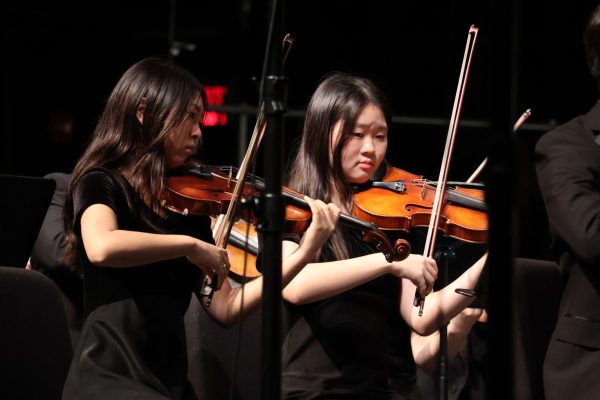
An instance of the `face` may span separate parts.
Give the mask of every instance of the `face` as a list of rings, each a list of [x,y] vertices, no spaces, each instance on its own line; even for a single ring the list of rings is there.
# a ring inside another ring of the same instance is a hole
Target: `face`
[[[192,103],[188,105],[188,113],[180,124],[173,129],[166,141],[166,166],[170,169],[179,167],[187,161],[193,154],[201,137],[201,125],[204,114],[204,107],[201,96],[198,96]]]
[[[342,158],[341,162],[344,175],[348,182],[358,184],[366,182],[374,173],[384,159],[387,148],[387,131],[388,129],[385,117],[381,109],[369,103],[362,111],[358,117],[351,134],[342,151]],[[334,127],[332,138],[333,143],[337,143],[341,134],[342,122],[340,119]]]

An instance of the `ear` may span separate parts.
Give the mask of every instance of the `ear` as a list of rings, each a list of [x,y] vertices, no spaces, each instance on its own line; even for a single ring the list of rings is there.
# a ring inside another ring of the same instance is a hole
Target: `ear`
[[[145,108],[145,104],[146,100],[144,97],[138,106],[136,113],[136,116],[141,125],[142,123],[143,125],[143,120]]]

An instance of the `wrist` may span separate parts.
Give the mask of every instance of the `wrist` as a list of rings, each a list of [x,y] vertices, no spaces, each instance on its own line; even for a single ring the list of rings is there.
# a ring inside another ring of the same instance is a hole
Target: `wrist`
[[[396,273],[394,273],[396,269],[400,270],[400,262],[388,262],[383,253],[378,253],[373,256],[377,256],[376,262],[374,262],[375,265],[382,266],[380,267],[381,273],[381,275],[390,274],[399,275]]]
[[[301,246],[297,248],[295,253],[297,257],[299,257],[301,263],[305,265],[311,263],[315,262],[315,258],[316,250],[310,249],[309,247],[311,246]]]
[[[193,254],[197,246],[202,246],[203,242],[197,239],[190,236],[184,235],[182,235],[182,242],[185,256],[189,256]]]

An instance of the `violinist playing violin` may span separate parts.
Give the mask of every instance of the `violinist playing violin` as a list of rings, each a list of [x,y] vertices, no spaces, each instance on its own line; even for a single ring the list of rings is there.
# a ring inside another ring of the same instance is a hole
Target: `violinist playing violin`
[[[600,388],[598,373],[600,366],[600,99],[586,114],[581,115],[543,135],[536,145],[536,167],[539,185],[546,209],[553,238],[553,253],[564,279],[564,285],[557,322],[546,353],[543,373],[545,398],[549,400],[571,398],[582,399],[597,399]],[[592,76],[600,88],[600,6],[596,6],[584,31],[584,41],[588,65]]]
[[[238,318],[243,306],[245,314],[258,306],[262,288],[261,277],[247,284],[242,304],[241,288],[232,288],[226,278],[230,263],[226,250],[216,247],[213,242],[209,216],[185,216],[167,211],[161,204],[161,191],[165,189],[167,171],[181,166],[192,155],[201,135],[201,127],[205,109],[204,87],[188,72],[161,59],[144,59],[131,67],[124,73],[109,97],[89,145],[74,169],[65,204],[66,260],[83,275],[85,290],[85,321],[63,392],[63,399],[196,399],[195,394],[187,378],[186,340],[183,316],[193,291],[198,293],[205,274],[217,279],[220,285],[207,312],[220,324],[229,325]],[[314,217],[300,247],[286,258],[282,273],[284,285],[299,271],[332,233],[339,216],[339,208],[308,199]]]
[[[422,335],[430,334],[449,321],[473,300],[455,293],[454,288],[474,288],[484,265],[485,255],[443,290],[431,293],[438,272],[435,260],[412,254],[402,261],[388,262],[384,256],[360,241],[358,233],[340,224],[321,249],[315,253],[310,263],[299,272],[283,290],[288,322],[282,350],[282,398],[289,399],[344,398],[351,399],[418,399],[414,381],[407,381],[405,387],[393,390],[390,384],[390,347],[389,324],[400,313],[404,325]],[[335,72],[328,76],[319,84],[308,105],[301,143],[289,172],[288,185],[298,192],[336,204],[345,214],[350,212],[352,199],[351,185],[364,183],[372,176],[384,159],[387,149],[390,115],[380,91],[370,80]],[[302,236],[286,237],[283,243],[283,258],[292,257],[304,240]],[[413,303],[416,288],[426,300],[425,312],[421,317]],[[406,356],[410,358],[410,334],[404,336]]]

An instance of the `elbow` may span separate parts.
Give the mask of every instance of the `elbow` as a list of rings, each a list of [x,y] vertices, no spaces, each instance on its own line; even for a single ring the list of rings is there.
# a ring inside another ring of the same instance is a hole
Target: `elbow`
[[[291,304],[296,305],[300,305],[305,304],[310,302],[310,301],[301,290],[297,290],[297,288],[292,287],[291,288],[289,284],[282,292],[282,296],[284,300]]]
[[[234,326],[239,320],[240,313],[232,310],[228,307],[220,307],[216,303],[210,308],[216,308],[208,313],[212,320],[216,323],[222,328],[228,329]]]
[[[210,313],[208,313],[212,320],[220,327],[225,329],[229,329],[233,327],[238,319],[228,315],[227,316],[223,316],[215,315],[214,314],[209,312]]]
[[[217,322],[220,327],[228,329],[234,326],[237,321],[239,320],[238,316],[234,316],[229,313],[228,314],[228,315],[223,318],[214,320]]]
[[[97,266],[108,266],[110,259],[110,248],[105,241],[101,240],[97,240],[90,244],[84,244],[85,250],[87,257],[91,263]]]
[[[258,308],[253,305],[245,305],[242,313],[240,304],[230,299],[218,299],[223,301],[221,304],[213,302],[209,314],[216,323],[222,328],[229,329],[241,322],[243,318],[247,318],[251,314]]]
[[[413,327],[413,331],[419,335],[422,336],[427,336],[431,335],[437,331],[437,327],[434,326],[430,324],[426,325],[418,325]]]
[[[425,337],[433,334],[438,331],[440,325],[435,323],[435,319],[430,319],[432,318],[425,319],[424,315],[423,317],[419,317],[415,322],[414,318],[411,324],[410,324],[413,331],[420,336]]]

